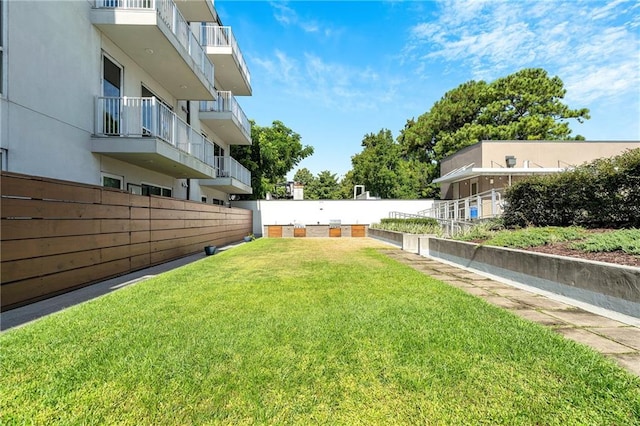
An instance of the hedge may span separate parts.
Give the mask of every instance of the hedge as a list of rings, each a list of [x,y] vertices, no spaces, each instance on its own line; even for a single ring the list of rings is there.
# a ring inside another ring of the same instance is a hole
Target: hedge
[[[562,173],[528,178],[518,182],[506,190],[505,197],[506,205],[503,217],[506,227],[538,226],[568,226],[573,225],[591,228],[604,227],[611,228],[640,227],[640,149],[632,149],[616,157],[599,159]]]
[[[436,219],[432,218],[419,218],[384,218],[380,220],[381,224],[397,224],[418,225],[439,225],[439,223]]]

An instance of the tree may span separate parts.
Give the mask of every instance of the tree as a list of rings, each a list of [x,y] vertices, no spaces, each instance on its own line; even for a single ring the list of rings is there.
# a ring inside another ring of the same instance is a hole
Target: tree
[[[303,185],[306,187],[310,185],[314,182],[315,178],[312,173],[311,171],[306,168],[302,168],[297,170],[293,178],[294,181]]]
[[[302,146],[300,135],[294,132],[279,121],[274,121],[271,127],[262,127],[257,125],[251,120],[252,127],[251,132],[252,145],[246,146],[231,146],[231,155],[252,173],[251,180],[253,191],[251,199],[263,199],[268,192],[275,192],[277,184],[283,182],[286,178],[286,174],[305,158],[313,154],[314,150],[312,146]]]
[[[412,167],[410,162],[402,156],[402,146],[394,141],[392,134],[388,129],[382,129],[376,134],[366,134],[362,141],[363,151],[352,157],[352,169],[345,177],[342,189],[343,197],[353,197],[347,193],[353,190],[353,185],[364,185],[366,190],[382,198],[397,198],[401,199],[416,198],[422,194],[421,189],[427,181],[420,179],[421,169],[420,165]]]
[[[340,189],[340,185],[337,179],[337,174],[332,174],[329,170],[324,170],[319,173],[308,186],[304,188],[305,199],[318,199],[322,200],[337,199],[341,199]]]
[[[427,111],[416,120],[408,120],[399,137],[399,141],[403,148],[403,153],[409,158],[427,163],[429,181],[439,176],[439,163],[445,157],[482,140],[560,140],[585,139],[579,135],[572,137],[567,119],[575,119],[580,123],[589,118],[589,112],[587,108],[571,109],[561,101],[566,93],[563,83],[559,77],[550,77],[544,69],[524,69],[506,77],[500,78],[490,83],[482,81],[469,81],[448,92]]]

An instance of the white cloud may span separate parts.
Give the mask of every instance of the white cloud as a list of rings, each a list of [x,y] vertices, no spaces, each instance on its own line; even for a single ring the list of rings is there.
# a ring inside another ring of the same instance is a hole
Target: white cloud
[[[615,97],[640,88],[640,43],[637,29],[640,22],[638,15],[639,3],[626,0],[612,0],[606,3],[594,2],[525,0],[517,2],[494,0],[475,1],[439,0],[436,16],[413,26],[409,31],[410,39],[404,50],[403,63],[414,61],[417,69],[421,70],[430,65],[441,64],[447,67],[455,64],[470,70],[473,78],[491,80],[525,67],[541,67],[562,78],[568,91],[567,95],[579,105],[609,97]]]
[[[395,89],[402,82],[392,79],[385,79],[369,67],[360,68],[352,67],[337,63],[330,63],[313,54],[305,54],[299,59],[295,59],[280,51],[275,51],[273,58],[265,59],[256,58],[255,63],[264,70],[267,83],[275,86],[287,96],[305,100],[324,107],[342,111],[367,110],[376,110],[378,105],[370,100],[375,99],[381,102],[391,100],[395,94]]]
[[[278,22],[284,26],[294,26],[299,28],[306,33],[320,33],[326,35],[331,35],[331,30],[327,28],[323,28],[321,24],[311,19],[304,19],[292,8],[288,6],[286,2],[278,2],[274,1],[269,4],[272,6],[274,18]]]

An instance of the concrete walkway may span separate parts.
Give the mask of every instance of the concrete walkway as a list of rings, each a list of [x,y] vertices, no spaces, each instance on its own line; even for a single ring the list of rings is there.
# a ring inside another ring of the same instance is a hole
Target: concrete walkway
[[[583,304],[559,296],[555,297],[545,292],[521,285],[516,286],[498,281],[482,274],[450,264],[397,249],[382,250],[390,257],[408,265],[417,270],[466,292],[479,297],[494,305],[504,308],[525,319],[550,327],[567,338],[586,345],[611,358],[628,371],[640,376],[640,320],[610,311],[598,308],[588,310],[578,307]],[[590,312],[595,309],[598,313]]]
[[[103,281],[66,293],[34,303],[0,313],[0,330],[5,330],[23,325],[37,319],[54,313],[75,305],[88,301],[122,288],[188,264],[206,257],[205,252],[201,252],[124,275]],[[240,242],[217,248],[220,252],[244,243]]]

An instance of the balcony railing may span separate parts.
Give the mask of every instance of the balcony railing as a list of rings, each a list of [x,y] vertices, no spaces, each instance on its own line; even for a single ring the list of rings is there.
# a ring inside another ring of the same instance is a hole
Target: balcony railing
[[[215,165],[217,177],[230,177],[236,179],[246,185],[251,187],[251,173],[242,165],[230,156],[215,156]]]
[[[192,128],[165,105],[154,97],[150,98],[126,97],[98,97],[96,101],[96,122],[95,134],[101,136],[150,137],[159,138],[180,150],[193,156],[212,167],[217,167],[214,158],[214,144]]]
[[[100,9],[148,10],[155,10],[160,18],[169,28],[176,37],[179,43],[189,54],[194,61],[196,66],[204,75],[212,86],[214,83],[214,67],[208,58],[205,52],[177,7],[173,0],[95,0],[95,8]]]
[[[250,74],[244,58],[232,32],[231,27],[225,26],[211,25],[207,24],[202,26],[201,42],[203,46],[220,47],[232,47],[232,53],[238,64],[249,86],[251,85]]]
[[[248,139],[251,140],[251,125],[246,115],[233,95],[231,91],[217,91],[217,101],[200,101],[200,111],[205,112],[230,112],[234,120]]]

